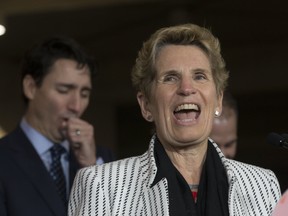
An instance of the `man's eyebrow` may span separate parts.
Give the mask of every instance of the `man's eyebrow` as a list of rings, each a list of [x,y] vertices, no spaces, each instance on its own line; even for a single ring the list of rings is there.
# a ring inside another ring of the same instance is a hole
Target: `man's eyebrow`
[[[70,89],[76,89],[77,87],[78,86],[74,84],[62,83],[57,83],[56,86],[59,87],[66,87]],[[82,90],[86,90],[84,91],[88,90],[86,91],[92,91],[92,87],[85,86],[80,89]]]
[[[56,86],[60,86],[61,87],[62,86],[70,88],[76,88],[76,85],[75,84],[61,83],[57,83]]]
[[[92,91],[92,88],[90,87],[84,87],[80,90],[88,91]]]

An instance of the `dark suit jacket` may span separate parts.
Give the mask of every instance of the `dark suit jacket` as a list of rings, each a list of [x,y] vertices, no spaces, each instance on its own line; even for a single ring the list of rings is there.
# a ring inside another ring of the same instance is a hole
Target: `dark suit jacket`
[[[56,188],[45,166],[32,145],[20,127],[18,127],[12,132],[0,140],[0,216],[62,216],[67,215],[65,208],[61,203],[61,199],[57,193]],[[77,171],[79,166],[73,154],[70,154],[70,186],[72,186],[73,180]],[[98,155],[100,154],[104,160],[108,162],[111,155],[108,150],[103,150],[100,146]]]

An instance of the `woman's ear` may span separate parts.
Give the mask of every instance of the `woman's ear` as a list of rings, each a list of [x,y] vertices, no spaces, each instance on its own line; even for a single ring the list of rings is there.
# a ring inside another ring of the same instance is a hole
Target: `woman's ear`
[[[35,81],[32,77],[31,75],[26,75],[23,79],[22,84],[23,88],[23,92],[26,97],[30,100],[32,100],[34,98],[35,92],[37,87]]]
[[[137,98],[141,111],[143,118],[149,122],[153,122],[153,117],[151,111],[149,107],[149,102],[148,100],[142,92],[138,92],[137,94]]]
[[[223,92],[222,92],[218,95],[217,100],[217,104],[215,110],[215,116],[217,117],[221,115],[222,111],[222,104],[223,96]]]

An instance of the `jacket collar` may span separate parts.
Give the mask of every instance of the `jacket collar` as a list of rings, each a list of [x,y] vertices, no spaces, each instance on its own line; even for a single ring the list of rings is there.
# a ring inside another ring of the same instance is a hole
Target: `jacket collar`
[[[149,188],[152,184],[156,176],[157,171],[156,160],[155,162],[154,151],[154,146],[156,138],[156,135],[154,134],[151,139],[150,142],[148,151],[146,151],[140,158],[140,163],[142,168],[143,166],[142,177],[144,180],[146,187]]]
[[[144,168],[142,173],[145,180],[146,187],[149,188],[152,184],[156,176],[157,171],[156,160],[155,162],[154,151],[154,147],[156,138],[156,134],[154,134],[151,139],[150,142],[148,151],[145,152],[141,157],[141,162],[140,162],[143,168]],[[226,158],[219,147],[218,146],[213,140],[209,138],[209,142],[211,142],[215,148],[221,160],[226,171],[229,184],[234,180],[235,176],[232,170],[231,165],[231,160]]]
[[[219,147],[218,146],[213,140],[209,138],[209,141],[212,143],[216,150],[221,160],[226,171],[229,184],[230,184],[234,181],[236,177],[231,166],[231,163],[233,160],[226,158]]]

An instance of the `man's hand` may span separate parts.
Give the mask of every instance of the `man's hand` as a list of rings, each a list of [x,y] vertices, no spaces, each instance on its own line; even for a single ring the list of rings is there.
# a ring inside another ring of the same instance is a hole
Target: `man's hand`
[[[67,121],[63,122],[63,126],[62,124],[63,129],[65,129],[66,133],[66,137],[69,142],[77,160],[82,167],[88,166],[97,164],[96,163],[96,149],[94,137],[94,129],[92,125],[85,121],[81,119],[74,117],[70,117]]]

